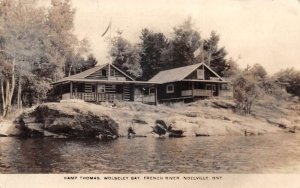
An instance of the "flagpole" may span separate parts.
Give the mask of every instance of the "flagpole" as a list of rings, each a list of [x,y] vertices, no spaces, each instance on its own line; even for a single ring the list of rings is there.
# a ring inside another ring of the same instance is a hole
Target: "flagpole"
[[[201,59],[201,63],[204,63],[204,39],[201,45],[201,54],[202,52]]]
[[[110,75],[110,71],[112,62],[111,58],[112,48],[112,39],[111,35],[112,31],[112,18],[111,16],[109,24],[104,32],[101,36],[104,37],[107,33],[109,30],[109,38],[108,36],[109,42],[109,53],[108,62],[109,60],[108,65],[108,73],[107,75],[109,80]]]
[[[109,54],[110,52],[109,56],[108,71],[108,79],[110,78],[111,70],[110,72],[112,62],[111,59],[111,54],[112,56],[111,52],[112,54],[111,41],[111,37],[112,23],[112,18],[110,18],[110,26],[109,30],[110,28],[109,41]]]

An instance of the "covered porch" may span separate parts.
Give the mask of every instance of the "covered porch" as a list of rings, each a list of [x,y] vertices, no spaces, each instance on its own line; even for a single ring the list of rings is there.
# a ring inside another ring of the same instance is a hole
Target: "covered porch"
[[[206,97],[221,96],[223,97],[232,96],[232,92],[227,86],[229,85],[225,82],[220,82],[214,81],[216,82],[209,81],[211,82],[196,80],[184,80],[182,83],[181,97]]]
[[[61,100],[75,99],[79,99],[88,102],[93,102],[97,103],[104,102],[127,101],[132,101],[145,103],[150,104],[157,104],[157,89],[155,85],[150,83],[134,81],[115,81],[99,80],[101,81],[89,80],[91,81],[86,80],[82,81],[78,80],[73,80],[56,86],[59,91],[60,89]]]

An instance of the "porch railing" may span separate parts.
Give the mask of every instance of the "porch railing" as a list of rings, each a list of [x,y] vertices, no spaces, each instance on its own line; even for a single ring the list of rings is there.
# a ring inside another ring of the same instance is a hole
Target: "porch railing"
[[[221,90],[220,92],[220,96],[225,97],[232,97],[233,95],[233,91],[231,90]]]
[[[189,90],[184,90],[181,92],[181,96],[201,96],[208,97],[212,96],[212,92],[211,90],[197,89],[193,90],[195,91]],[[233,94],[232,90],[220,90],[219,92],[219,96],[224,97],[232,97],[233,95]]]
[[[123,100],[123,96],[122,94],[110,93],[99,93],[98,96],[98,101],[102,102],[105,101],[110,101],[110,102],[114,101],[118,100],[116,101],[121,101]]]
[[[198,89],[194,89],[196,90],[183,90],[181,93],[182,96],[212,96],[212,91],[210,90]]]
[[[90,93],[76,92],[78,93],[73,93],[73,97],[71,98],[80,99],[89,102],[93,102],[100,101],[98,102],[111,101],[109,102],[117,100],[121,101],[123,100],[123,96],[122,94],[110,93],[97,93],[99,94],[94,93]]]
[[[134,100],[135,102],[150,103],[154,103],[155,101],[155,95],[145,95],[139,94],[141,95],[136,95],[134,96]]]
[[[207,97],[212,96],[212,91],[210,90],[197,89],[195,90],[194,91],[194,96],[209,96]]]
[[[184,96],[192,96],[192,90],[183,90],[182,92],[181,90],[181,95]]]

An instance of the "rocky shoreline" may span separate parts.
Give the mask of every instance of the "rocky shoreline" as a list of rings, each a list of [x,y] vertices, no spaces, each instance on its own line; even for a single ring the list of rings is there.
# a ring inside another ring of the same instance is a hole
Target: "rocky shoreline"
[[[155,136],[151,132],[155,121],[159,119],[163,120],[168,124],[178,129],[184,130],[185,136],[223,136],[227,135],[236,136],[248,136],[261,135],[273,133],[296,133],[300,128],[299,109],[288,105],[282,106],[282,104],[266,104],[258,103],[253,110],[254,113],[250,116],[245,116],[234,113],[234,104],[229,100],[223,100],[215,99],[213,100],[205,100],[187,104],[176,104],[169,106],[162,105],[154,106],[137,103],[117,103],[113,105],[110,103],[104,103],[100,105],[82,102],[45,103],[35,107],[26,110],[12,121],[0,121],[0,136],[44,137],[69,138],[89,137],[107,139],[114,139],[120,136],[126,136],[129,127],[133,127],[138,135],[142,137],[151,136]]]

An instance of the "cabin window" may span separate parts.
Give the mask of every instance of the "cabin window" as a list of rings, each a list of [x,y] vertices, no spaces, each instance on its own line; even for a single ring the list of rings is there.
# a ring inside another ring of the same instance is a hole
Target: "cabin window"
[[[212,88],[211,84],[206,84],[205,88],[207,89],[205,90],[211,90]]]
[[[98,85],[97,92],[100,93],[105,93],[105,85]]]
[[[96,86],[94,85],[92,85],[92,92],[93,94],[96,90]]]
[[[230,89],[228,85],[226,84],[221,84],[221,90],[229,90]]]
[[[197,79],[201,79],[204,80],[204,69],[197,69]]]
[[[142,95],[142,91],[140,89],[136,88],[134,90],[134,94],[135,96]]]
[[[154,94],[155,92],[155,88],[150,88],[149,90],[149,94]]]
[[[166,93],[174,93],[174,84],[170,84],[166,86]]]
[[[214,83],[212,86],[212,90],[214,91],[218,90],[216,88],[216,85]]]
[[[115,70],[114,69],[110,69],[110,76],[113,76],[114,78],[115,74]]]
[[[104,68],[102,71],[102,76],[107,76],[107,72]]]

